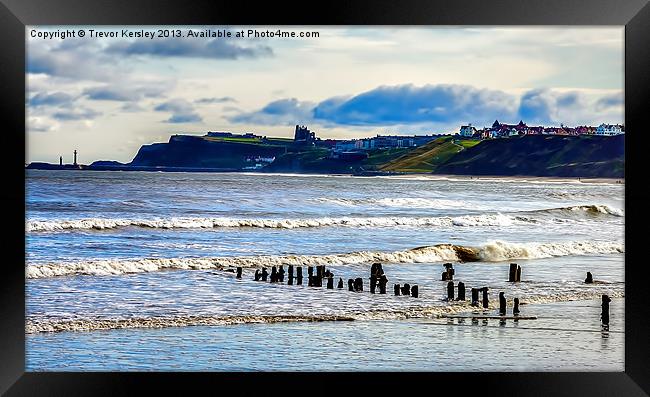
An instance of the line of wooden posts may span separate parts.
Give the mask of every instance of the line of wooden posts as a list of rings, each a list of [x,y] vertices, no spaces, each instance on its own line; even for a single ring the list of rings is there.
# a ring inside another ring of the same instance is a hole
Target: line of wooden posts
[[[447,301],[465,301],[465,285],[462,281],[457,284],[458,295],[455,299],[455,286],[453,280],[455,270],[452,263],[445,263],[441,277],[441,281],[448,281],[447,288]],[[327,269],[325,265],[315,266],[316,272],[314,276],[314,267],[308,265],[308,287],[323,287],[323,279],[327,280],[327,289],[334,289],[334,273]],[[373,263],[370,272],[370,293],[375,294],[378,286],[380,294],[386,294],[386,287],[388,280],[383,270],[381,263]],[[489,308],[489,287],[480,288],[471,288],[471,305],[479,308],[479,293],[482,294],[481,304],[484,309]],[[394,283],[394,296],[406,296],[419,297],[419,286],[406,283],[402,285]],[[295,279],[297,285],[302,285],[303,279],[302,266],[297,266],[294,277],[294,265],[288,265],[288,276],[287,281],[288,285],[293,285]],[[273,266],[270,273],[270,283],[284,282],[285,271],[283,265]],[[609,326],[609,304],[611,300],[608,295],[602,295],[602,305],[601,320],[603,325]],[[520,282],[522,269],[517,263],[510,263],[508,282]],[[348,279],[348,291],[363,292],[363,279],[359,277],[354,279]],[[501,316],[506,316],[507,304],[504,292],[499,292],[499,312]],[[255,271],[254,281],[262,281],[266,282],[269,278],[266,267]],[[519,306],[519,298],[515,297],[513,301],[513,315],[518,315],[520,311]],[[593,275],[588,271],[585,283],[593,283]],[[237,279],[242,279],[242,267],[237,267]],[[337,289],[343,289],[343,279],[339,278]]]

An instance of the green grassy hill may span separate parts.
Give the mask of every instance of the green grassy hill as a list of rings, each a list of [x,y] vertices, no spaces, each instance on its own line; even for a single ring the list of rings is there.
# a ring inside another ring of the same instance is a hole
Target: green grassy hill
[[[419,147],[409,151],[403,155],[378,167],[379,171],[408,172],[434,172],[439,165],[444,163],[466,148],[476,145],[479,141],[469,140],[454,140],[453,137],[442,137]]]

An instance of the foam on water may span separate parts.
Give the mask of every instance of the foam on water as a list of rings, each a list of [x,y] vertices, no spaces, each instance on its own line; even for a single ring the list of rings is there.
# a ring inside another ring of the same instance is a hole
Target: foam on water
[[[288,315],[182,315],[151,317],[105,318],[66,319],[28,318],[26,322],[26,334],[49,332],[85,331],[137,328],[155,328],[197,326],[216,326],[258,323],[307,322],[370,320],[395,320],[411,318],[436,318],[448,315],[478,311],[482,313],[484,309],[471,306],[470,301],[454,301],[449,303],[443,302],[436,306],[420,306],[382,310],[372,310],[352,312],[342,309],[340,314]],[[583,292],[522,297],[520,305],[596,299],[601,297],[598,292]],[[609,296],[613,298],[624,298],[624,292],[609,292]],[[487,310],[493,310],[498,308],[498,302],[492,299]]]
[[[195,258],[151,258],[128,260],[94,260],[70,263],[29,264],[26,268],[27,279],[75,275],[113,275],[170,270],[192,270],[223,269],[227,267],[239,267],[254,268],[284,265],[309,266],[326,265],[345,265],[366,264],[375,262],[392,263],[436,263],[446,261],[474,262],[479,261],[502,261],[514,259],[532,259],[574,255],[612,254],[625,252],[622,243],[593,241],[579,241],[540,243],[512,243],[501,241],[492,241],[480,247],[471,247],[449,244],[442,244],[392,252],[364,251],[340,254],[318,255],[279,255]]]
[[[26,225],[27,232],[53,232],[69,230],[100,230],[127,227],[134,227],[168,229],[177,228],[183,229],[196,228],[238,228],[242,227],[261,228],[275,228],[284,229],[330,227],[334,226],[355,227],[437,226],[444,227],[460,226],[467,227],[502,226],[522,225],[540,222],[534,218],[534,214],[595,215],[609,215],[617,217],[623,217],[623,210],[604,205],[584,205],[568,207],[517,212],[510,214],[492,213],[477,215],[469,215],[454,217],[328,217],[300,219],[245,219],[223,218],[191,218],[175,217],[164,219],[125,219],[93,218],[74,220],[28,221]],[[527,214],[527,217],[516,214]]]

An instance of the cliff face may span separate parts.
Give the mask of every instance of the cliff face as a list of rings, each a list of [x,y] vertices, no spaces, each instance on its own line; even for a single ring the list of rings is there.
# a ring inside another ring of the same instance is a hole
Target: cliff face
[[[624,150],[625,134],[610,137],[592,136],[550,136],[532,135],[518,138],[496,139],[483,141],[479,144],[458,153],[435,170],[436,174],[501,175],[555,176],[570,177],[597,177],[624,178]]]
[[[134,166],[179,167],[214,168],[241,168],[247,165],[244,159],[245,156],[277,156],[286,152],[286,147],[278,145],[252,144],[236,142],[209,141],[201,137],[183,136],[175,136],[167,143],[157,143],[142,146],[129,165]]]

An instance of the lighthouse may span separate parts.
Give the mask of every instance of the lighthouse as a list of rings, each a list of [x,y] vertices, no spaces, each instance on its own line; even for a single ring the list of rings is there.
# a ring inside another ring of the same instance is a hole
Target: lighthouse
[[[74,158],[73,165],[76,166],[77,166],[77,151],[75,148],[74,153]]]

